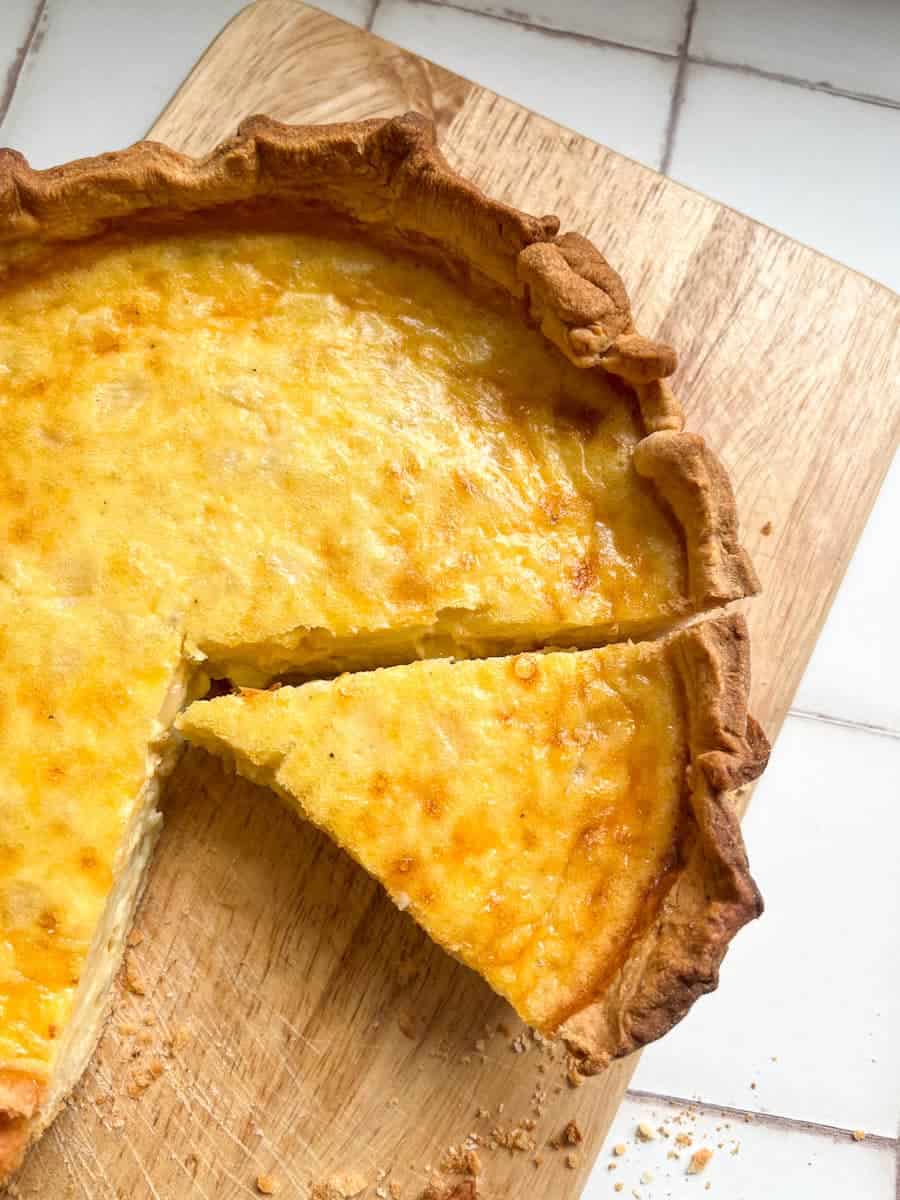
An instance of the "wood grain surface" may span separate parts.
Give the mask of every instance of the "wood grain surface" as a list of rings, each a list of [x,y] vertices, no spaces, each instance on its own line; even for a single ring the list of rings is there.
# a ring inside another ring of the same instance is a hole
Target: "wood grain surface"
[[[563,1065],[536,1047],[515,1053],[519,1023],[479,979],[436,949],[360,870],[320,835],[282,810],[270,794],[237,781],[202,753],[189,753],[172,779],[165,802],[166,824],[136,927],[143,940],[131,952],[145,995],[118,989],[111,1021],[86,1080],[29,1161],[19,1183],[24,1196],[143,1200],[223,1200],[256,1194],[257,1175],[272,1175],[284,1200],[308,1196],[311,1184],[341,1170],[362,1172],[374,1197],[378,1171],[389,1171],[413,1200],[447,1147],[493,1124],[475,1116],[483,1106],[504,1126],[532,1116],[536,1087],[547,1092],[535,1135],[540,1145],[573,1116],[587,1134],[577,1170],[565,1169],[561,1153],[543,1149],[539,1168],[524,1151],[483,1154],[486,1197],[571,1199],[579,1195],[634,1064],[626,1061],[576,1090],[567,1085]],[[772,737],[778,730],[900,435],[900,299],[881,286],[699,195],[423,60],[292,0],[260,0],[237,17],[212,46],[154,127],[152,136],[196,154],[206,150],[257,111],[288,121],[320,122],[419,110],[436,120],[450,162],[494,195],[531,211],[560,213],[564,226],[590,235],[627,280],[640,329],[677,347],[681,365],[675,380],[692,428],[701,431],[723,456],[735,481],[745,536],[766,590],[747,608],[754,634],[754,708]]]

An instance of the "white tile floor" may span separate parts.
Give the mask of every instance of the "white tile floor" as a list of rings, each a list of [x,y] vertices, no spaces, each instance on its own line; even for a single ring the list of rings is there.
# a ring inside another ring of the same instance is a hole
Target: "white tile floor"
[[[710,1195],[736,1200],[897,1200],[897,1137],[900,1120],[900,890],[896,865],[900,821],[900,643],[894,637],[900,579],[900,464],[894,463],[795,701],[799,715],[789,718],[746,824],[751,857],[768,902],[768,914],[736,940],[717,997],[702,1002],[678,1030],[645,1054],[607,1145],[626,1144],[624,1156],[601,1156],[584,1196],[638,1195],[642,1200]],[[895,0],[466,0],[447,5],[389,0],[319,0],[321,6],[391,38],[657,168],[664,162],[672,175],[900,289],[900,4]],[[133,0],[0,0],[0,142],[21,148],[39,166],[133,141],[148,127],[200,52],[242,4],[242,0]],[[687,1158],[670,1159],[671,1139],[638,1144],[633,1129],[643,1120],[687,1133],[715,1154],[702,1176],[686,1175]],[[694,1120],[678,1115],[692,1098],[702,1101]],[[717,1104],[758,1114],[750,1125]],[[869,1135],[859,1143],[849,1135],[860,1127]]]

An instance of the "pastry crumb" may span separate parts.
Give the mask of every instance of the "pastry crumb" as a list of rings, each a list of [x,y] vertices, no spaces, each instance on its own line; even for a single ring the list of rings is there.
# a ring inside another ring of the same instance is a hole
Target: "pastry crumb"
[[[654,1181],[654,1177],[653,1173],[649,1170],[645,1170],[642,1174],[640,1178],[640,1182],[645,1185],[652,1183]]]
[[[535,1138],[529,1129],[522,1125],[506,1128],[498,1124],[490,1131],[490,1140],[488,1144],[491,1149],[502,1148],[507,1150],[511,1153],[528,1151],[533,1152],[536,1148]]]
[[[128,991],[137,996],[146,996],[146,987],[137,964],[135,957],[131,952],[125,955],[124,974],[124,984]]]
[[[275,1195],[279,1189],[279,1183],[272,1175],[266,1174],[259,1174],[256,1179],[255,1183],[257,1191],[261,1194],[268,1196]]]
[[[704,1171],[713,1155],[713,1151],[707,1148],[702,1148],[695,1151],[690,1160],[687,1169],[687,1174],[698,1174]]]
[[[366,1177],[359,1172],[340,1172],[332,1176],[329,1181],[331,1185],[339,1195],[347,1200],[360,1194],[367,1186]]]
[[[617,1143],[613,1148],[613,1154],[620,1157],[626,1153],[626,1147],[624,1143]]]
[[[646,1122],[640,1122],[637,1126],[636,1132],[639,1140],[647,1142],[654,1140],[656,1135],[651,1125]]]
[[[390,1181],[388,1185],[388,1189],[391,1199],[392,1200],[399,1200],[402,1195],[402,1189],[400,1185],[397,1181]]]
[[[183,1025],[178,1025],[166,1041],[166,1051],[169,1055],[174,1056],[178,1054],[191,1041],[191,1036],[187,1028]]]
[[[443,1155],[440,1161],[440,1169],[443,1173],[476,1176],[482,1172],[482,1163],[477,1153],[470,1143],[475,1135],[471,1135],[464,1146],[451,1146]]]
[[[574,1152],[569,1152],[565,1158],[565,1166],[569,1169],[573,1170],[577,1168],[580,1162],[580,1156]]]
[[[469,1178],[452,1184],[443,1191],[439,1184],[433,1182],[428,1184],[420,1195],[418,1200],[477,1200],[478,1194],[476,1184],[474,1179]]]
[[[692,1145],[692,1135],[685,1133],[679,1133],[675,1139],[676,1143],[681,1146],[688,1147]]]
[[[575,1119],[570,1119],[567,1123],[562,1132],[562,1137],[564,1142],[569,1145],[579,1145],[583,1140],[583,1134]]]
[[[864,1141],[867,1135],[865,1131],[861,1129],[857,1129],[852,1132],[852,1137],[854,1141],[859,1142]]]
[[[575,1088],[581,1087],[584,1082],[584,1078],[578,1069],[578,1061],[570,1057],[567,1063],[566,1079],[570,1087]]]
[[[140,1099],[144,1093],[164,1072],[164,1065],[157,1059],[153,1059],[147,1066],[135,1070],[130,1077],[126,1085],[127,1096],[134,1100]]]
[[[760,532],[763,536],[767,537],[771,535],[773,528],[772,522],[769,520],[764,523],[760,530]]]

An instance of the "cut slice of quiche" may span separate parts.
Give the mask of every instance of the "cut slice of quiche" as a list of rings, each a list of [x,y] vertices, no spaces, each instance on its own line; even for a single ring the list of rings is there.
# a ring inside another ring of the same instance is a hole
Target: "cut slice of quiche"
[[[319,826],[383,883],[398,906],[409,911],[436,941],[486,978],[526,1022],[547,1034],[561,1033],[590,1071],[666,1032],[698,995],[715,987],[720,959],[736,929],[761,911],[728,792],[760,774],[767,758],[766,742],[747,713],[748,656],[745,623],[738,616],[692,626],[661,641],[472,661],[433,660],[268,691],[250,690],[191,705],[176,724],[189,740],[234,762],[240,774],[272,788],[303,816]]]
[[[487,198],[446,167],[426,122],[413,117],[330,127],[290,127],[257,118],[202,161],[145,142],[123,152],[36,173],[14,152],[0,152],[0,671],[9,697],[0,731],[0,1176],[12,1170],[81,1070],[100,1029],[107,983],[118,961],[155,826],[155,800],[174,711],[208,673],[259,684],[280,673],[321,674],[440,655],[477,656],[549,644],[589,645],[657,631],[757,590],[752,568],[739,543],[733,496],[725,472],[699,436],[683,432],[681,412],[665,382],[675,356],[635,331],[622,283],[591,243]]]

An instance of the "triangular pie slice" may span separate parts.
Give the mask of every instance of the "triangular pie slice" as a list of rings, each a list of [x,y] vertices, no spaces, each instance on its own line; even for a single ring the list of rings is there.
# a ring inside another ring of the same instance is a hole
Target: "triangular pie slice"
[[[324,830],[382,883],[400,908],[408,909],[434,940],[484,976],[527,1022],[546,1034],[561,1033],[590,1071],[664,1033],[700,994],[715,987],[720,959],[736,930],[761,910],[728,792],[760,774],[767,755],[766,742],[747,713],[748,656],[745,623],[738,616],[692,626],[661,641],[472,661],[433,660],[268,691],[248,690],[190,706],[176,724],[189,740],[233,761],[240,774],[274,789],[295,810]]]
[[[725,472],[699,436],[683,432],[681,412],[663,378],[675,368],[673,352],[637,334],[621,280],[587,240],[488,199],[447,167],[421,117],[318,128],[255,119],[205,159],[193,160],[153,144],[37,173],[13,152],[0,152],[0,537],[0,674],[16,699],[0,726],[0,1176],[12,1169],[80,1072],[100,1029],[104,998],[141,880],[171,718],[190,686],[204,690],[207,672],[258,685],[280,673],[323,674],[438,655],[481,656],[549,643],[585,645],[659,630],[756,590]],[[52,947],[64,947],[65,970],[48,974]]]

